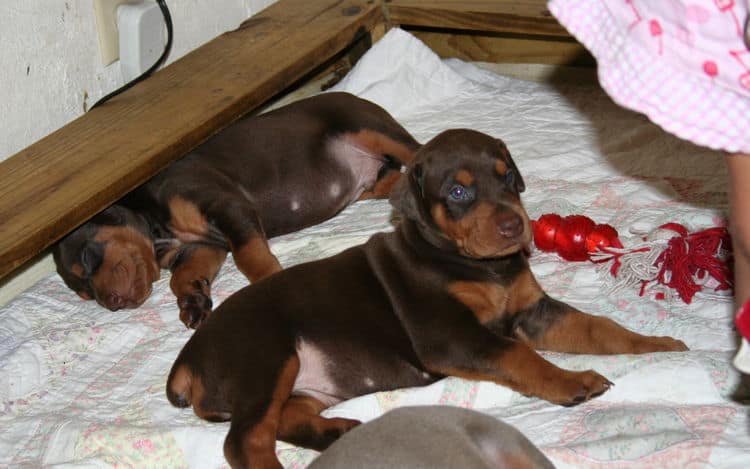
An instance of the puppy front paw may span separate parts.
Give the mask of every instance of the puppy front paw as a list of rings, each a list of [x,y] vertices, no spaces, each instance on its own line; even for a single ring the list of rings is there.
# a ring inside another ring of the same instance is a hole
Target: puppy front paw
[[[591,399],[599,396],[609,390],[613,383],[598,373],[592,370],[578,372],[572,372],[564,379],[559,381],[552,391],[549,401],[564,406],[575,406]]]
[[[179,296],[177,301],[179,309],[179,316],[181,321],[189,328],[196,329],[206,320],[212,309],[212,302],[210,295],[207,291],[207,281],[204,279],[194,281],[195,291]]]

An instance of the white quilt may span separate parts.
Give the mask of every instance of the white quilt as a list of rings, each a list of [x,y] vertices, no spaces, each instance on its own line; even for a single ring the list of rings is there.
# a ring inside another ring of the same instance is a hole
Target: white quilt
[[[471,127],[505,140],[528,185],[523,199],[532,218],[548,212],[585,215],[617,228],[625,245],[636,240],[630,229],[648,229],[670,220],[698,229],[720,224],[726,215],[726,178],[722,156],[671,137],[640,116],[618,108],[596,86],[573,84],[558,87],[502,77],[459,61],[440,61],[427,47],[405,32],[393,30],[372,48],[338,87],[382,104],[422,142],[446,128]],[[730,363],[735,344],[730,301],[699,295],[692,304],[641,297],[633,290],[604,295],[606,277],[590,263],[565,262],[555,255],[534,252],[530,263],[548,293],[591,313],[608,316],[634,330],[648,335],[671,335],[687,342],[691,352],[597,357],[545,353],[550,360],[569,369],[596,369],[617,385],[603,396],[574,408],[562,408],[490,383],[448,378],[427,387],[367,395],[328,409],[325,414],[369,420],[396,406],[439,403],[478,409],[518,427],[560,468],[750,467],[750,421],[747,408],[736,402],[737,396],[748,403],[748,392]],[[138,310],[113,313],[79,299],[53,274],[26,291],[0,311],[0,466],[17,467],[223,467],[222,444],[229,424],[207,423],[186,410],[171,407],[164,396],[165,378],[175,357],[192,332],[182,326],[166,275],[156,284],[153,297]],[[384,201],[359,202],[325,224],[272,240],[272,248],[285,266],[327,256],[364,241],[373,232],[390,229],[390,206]],[[229,259],[213,287],[216,304],[246,283]],[[276,450],[286,467],[302,468],[315,457],[315,452],[279,443]]]

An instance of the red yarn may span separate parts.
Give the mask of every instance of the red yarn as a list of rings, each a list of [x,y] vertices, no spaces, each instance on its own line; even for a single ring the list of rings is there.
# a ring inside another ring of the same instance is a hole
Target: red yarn
[[[728,290],[732,288],[730,267],[717,257],[722,246],[728,246],[732,243],[726,228],[711,228],[690,234],[684,226],[673,223],[661,226],[680,233],[669,240],[667,247],[657,259],[655,265],[662,264],[657,278],[660,283],[676,290],[685,303],[690,304],[695,294],[702,289],[702,284],[697,283],[695,279],[703,281],[709,276],[715,279],[718,283],[716,291]]]

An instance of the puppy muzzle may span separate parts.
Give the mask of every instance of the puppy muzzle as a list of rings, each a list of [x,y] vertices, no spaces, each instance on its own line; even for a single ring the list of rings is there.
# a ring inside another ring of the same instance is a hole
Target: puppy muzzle
[[[506,238],[517,238],[523,234],[524,229],[524,225],[523,221],[519,215],[513,212],[497,214],[496,225],[501,235]]]

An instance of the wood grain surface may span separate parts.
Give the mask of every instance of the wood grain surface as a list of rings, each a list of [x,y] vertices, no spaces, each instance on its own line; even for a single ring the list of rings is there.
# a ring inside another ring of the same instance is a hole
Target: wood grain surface
[[[510,33],[570,37],[569,33],[559,24],[546,8],[547,0],[391,0],[387,5],[389,20],[394,24],[410,26],[420,26],[434,28],[445,28],[502,33]]]
[[[570,40],[549,38],[542,40],[535,36],[523,37],[510,37],[492,33],[486,34],[477,32],[465,33],[454,31],[450,34],[428,30],[414,30],[410,32],[422,41],[441,57],[452,57],[470,61],[475,61],[501,63],[524,63],[566,65],[591,67],[595,65],[595,60],[585,48],[580,43]]]
[[[210,136],[290,85],[338,52],[383,19],[380,3],[366,0],[281,0],[244,23],[236,30],[224,34],[163,69],[147,80],[81,117],[6,160],[0,163],[0,277],[4,276],[123,195]]]

